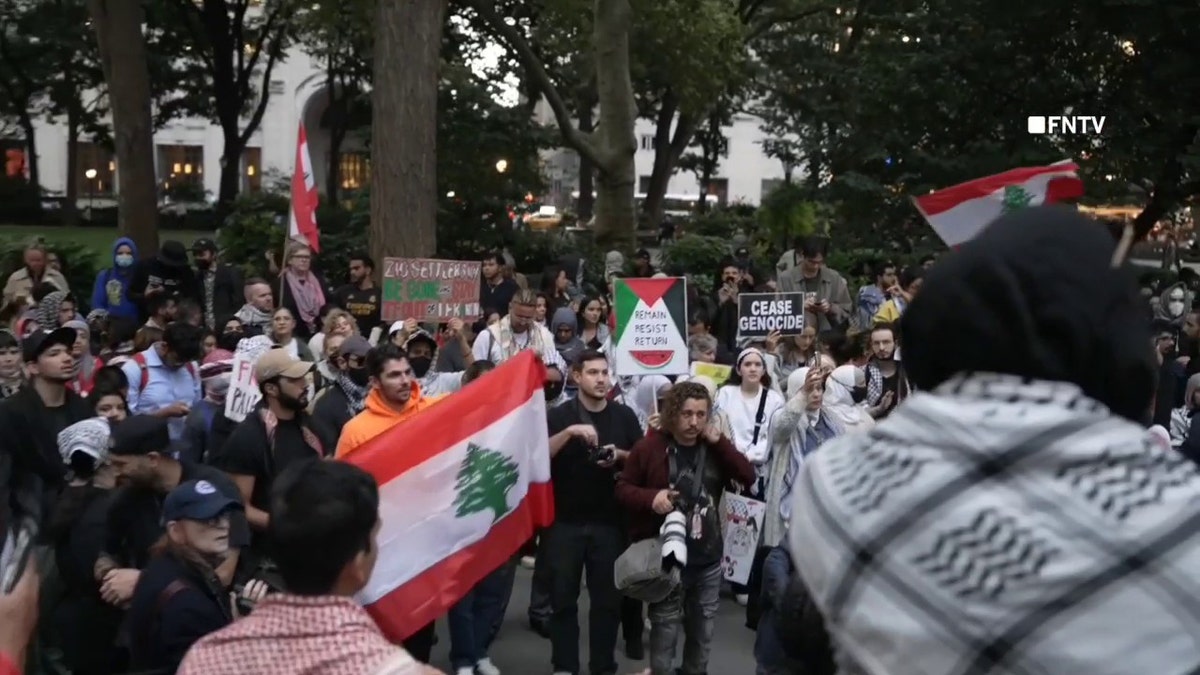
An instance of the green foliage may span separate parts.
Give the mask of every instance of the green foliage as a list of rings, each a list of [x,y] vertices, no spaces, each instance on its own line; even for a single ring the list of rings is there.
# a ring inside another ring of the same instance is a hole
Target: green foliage
[[[783,183],[770,192],[763,200],[758,212],[758,217],[766,239],[783,250],[790,248],[795,238],[821,232],[828,233],[829,208],[812,201],[810,191],[793,183]]]
[[[755,229],[755,218],[753,212],[748,213],[726,208],[716,208],[704,213],[700,213],[686,220],[682,226],[685,233],[708,237],[725,238],[727,252],[731,245],[730,241],[734,236],[747,234]]]
[[[709,236],[689,233],[678,237],[661,251],[661,268],[669,274],[687,273],[689,284],[695,285],[702,294],[710,294],[713,290],[715,277],[719,271],[719,266],[731,257],[729,239],[719,236]]]
[[[29,238],[7,237],[0,237],[0,273],[5,279],[23,265],[24,249],[35,239],[41,240],[48,250],[58,255],[60,259],[65,262],[64,270],[68,285],[80,303],[85,304],[90,300],[92,288],[98,271],[109,265],[107,261],[101,262],[93,250],[82,244],[58,241],[48,241],[39,237]]]

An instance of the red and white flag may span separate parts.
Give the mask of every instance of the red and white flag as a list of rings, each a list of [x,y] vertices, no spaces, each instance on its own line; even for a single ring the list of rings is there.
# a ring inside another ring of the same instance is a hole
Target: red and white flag
[[[401,641],[444,614],[482,578],[508,560],[540,528],[550,525],[555,517],[543,386],[545,368],[532,352],[525,351],[474,382],[371,440],[343,459],[373,474],[380,487],[379,558],[370,581],[357,597],[390,640]]]
[[[987,225],[1006,212],[1020,208],[1058,202],[1083,196],[1083,184],[1078,175],[1078,166],[1069,159],[1046,166],[1017,168],[998,174],[977,179],[914,198],[916,207],[947,246],[956,247],[977,236]]]
[[[305,244],[315,252],[319,252],[319,232],[316,216],[319,199],[318,191],[315,183],[304,125],[301,121],[299,128],[294,171],[291,187],[291,206],[289,216],[289,224],[288,239]]]

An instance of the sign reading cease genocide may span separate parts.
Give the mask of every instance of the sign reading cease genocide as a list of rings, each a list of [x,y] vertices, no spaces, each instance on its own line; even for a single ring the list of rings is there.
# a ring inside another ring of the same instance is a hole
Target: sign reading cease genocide
[[[741,293],[738,297],[738,338],[763,338],[776,331],[782,336],[800,335],[803,331],[805,322],[804,309],[804,293]]]
[[[455,318],[470,322],[480,318],[480,262],[428,259],[384,258],[382,319],[389,322],[412,318],[421,322],[429,321],[440,322]]]

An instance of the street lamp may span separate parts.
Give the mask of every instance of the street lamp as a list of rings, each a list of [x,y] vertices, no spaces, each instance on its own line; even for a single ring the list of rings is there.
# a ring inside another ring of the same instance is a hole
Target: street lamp
[[[89,221],[91,218],[91,212],[94,206],[95,179],[97,175],[97,170],[94,168],[90,168],[85,171],[85,175],[88,180],[89,194],[89,205],[88,209],[89,213]]]
[[[506,159],[501,159],[496,162],[495,167],[498,173],[502,174],[506,172],[508,168],[508,163]]]

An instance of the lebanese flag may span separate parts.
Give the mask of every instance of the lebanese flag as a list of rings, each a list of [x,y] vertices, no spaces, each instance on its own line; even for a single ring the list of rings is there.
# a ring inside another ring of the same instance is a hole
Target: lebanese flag
[[[291,185],[291,206],[289,216],[289,224],[288,239],[307,245],[313,252],[319,252],[319,231],[316,218],[319,197],[313,174],[312,165],[304,126],[302,121],[299,127],[294,173]]]
[[[545,365],[527,350],[428,409],[402,421],[352,453],[344,460],[369,472],[379,484],[381,528],[378,535],[379,555],[371,580],[357,597],[389,639],[400,642],[445,613],[485,576],[507,561],[537,530],[553,523],[554,509],[544,391]]]
[[[1018,168],[994,175],[970,181],[914,198],[916,207],[947,246],[956,247],[975,237],[989,224],[1001,215],[1015,208],[1053,203],[1080,197],[1084,194],[1083,184],[1078,175],[1078,166],[1069,159],[1046,166]]]

